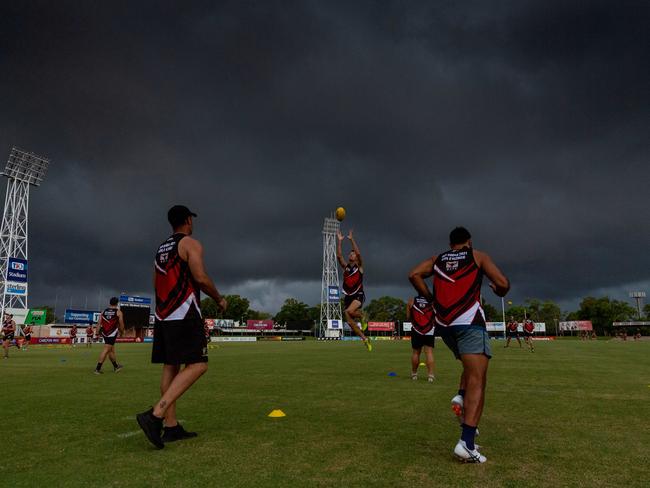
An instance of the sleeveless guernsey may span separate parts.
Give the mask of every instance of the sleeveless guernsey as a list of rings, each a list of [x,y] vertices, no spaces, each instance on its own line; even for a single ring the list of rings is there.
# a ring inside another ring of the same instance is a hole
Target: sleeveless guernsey
[[[201,317],[200,308],[200,291],[198,285],[193,279],[188,263],[182,260],[178,252],[178,244],[187,235],[178,233],[171,236],[159,246],[155,259],[155,284],[156,306],[155,316],[158,321],[164,321],[181,320],[194,317]]]
[[[362,291],[363,291],[363,274],[360,267],[355,264],[349,264],[345,266],[343,274],[343,291],[345,295],[353,295]]]
[[[103,337],[112,337],[116,335],[118,331],[119,321],[117,314],[118,308],[107,308],[100,314],[100,327],[101,333]]]
[[[467,246],[459,250],[450,250],[438,256],[434,264],[433,287],[435,319],[436,323],[443,326],[468,325],[478,325],[485,326],[485,316],[481,304],[481,288],[483,273],[474,260],[473,250]]]

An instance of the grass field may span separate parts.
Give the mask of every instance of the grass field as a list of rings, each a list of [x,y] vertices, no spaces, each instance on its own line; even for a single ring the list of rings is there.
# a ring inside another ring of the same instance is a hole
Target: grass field
[[[100,348],[35,346],[25,353],[12,349],[10,360],[0,361],[2,384],[0,403],[4,419],[1,437],[0,485],[9,487],[34,486],[161,486],[322,487],[375,486],[399,487],[646,486],[650,477],[650,342],[570,341],[537,342],[534,355],[519,348],[504,349],[494,342],[486,403],[478,441],[489,461],[484,465],[462,465],[450,454],[460,433],[448,401],[455,394],[460,367],[442,343],[436,345],[437,382],[411,381],[408,342],[379,342],[370,354],[358,343],[327,342],[222,344],[210,350],[210,371],[179,401],[178,414],[187,429],[200,432],[196,439],[170,444],[161,451],[154,450],[139,431],[133,415],[148,408],[157,398],[159,367],[149,364],[149,345],[117,344],[117,354],[126,369],[115,375],[109,364],[103,377],[91,374]],[[266,417],[272,409],[282,409],[288,416],[276,420]]]

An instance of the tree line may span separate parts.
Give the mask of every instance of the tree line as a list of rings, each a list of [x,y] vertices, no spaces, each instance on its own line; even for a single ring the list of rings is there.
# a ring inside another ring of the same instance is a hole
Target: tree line
[[[556,303],[550,300],[528,299],[522,304],[506,303],[506,321],[512,317],[519,322],[523,321],[525,316],[531,318],[536,322],[545,322],[548,331],[555,331],[554,327],[561,321],[574,320],[590,320],[597,334],[601,335],[612,332],[612,322],[638,320],[637,309],[626,302],[603,297],[586,297],[581,301],[578,309],[570,312],[562,311]],[[220,313],[216,304],[211,298],[206,298],[201,301],[201,309],[204,317],[227,319],[244,322],[251,319],[273,319],[276,323],[284,325],[291,329],[309,329],[320,320],[320,304],[311,306],[294,298],[287,298],[278,313],[274,315],[251,309],[249,300],[238,295],[226,295],[229,305],[225,313]],[[404,322],[406,318],[406,302],[398,297],[384,296],[370,301],[364,308],[369,320],[381,322]],[[483,305],[487,321],[502,322],[502,310],[484,301]],[[650,320],[650,304],[646,304],[643,310],[644,319]]]

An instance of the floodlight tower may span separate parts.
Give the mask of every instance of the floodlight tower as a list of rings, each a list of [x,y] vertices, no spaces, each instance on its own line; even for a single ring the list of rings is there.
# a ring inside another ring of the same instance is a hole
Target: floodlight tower
[[[0,227],[0,290],[2,298],[0,320],[4,319],[5,309],[27,309],[28,214],[30,185],[39,186],[46,175],[50,160],[13,147],[10,153],[5,169],[1,174],[7,178],[7,188],[3,215]]]
[[[319,328],[319,337],[323,338],[328,337],[336,338],[340,337],[342,330],[342,314],[340,300],[338,265],[336,254],[336,246],[337,234],[340,228],[340,224],[335,218],[325,218],[322,232],[323,236],[323,259],[322,278],[321,301],[321,308]]]

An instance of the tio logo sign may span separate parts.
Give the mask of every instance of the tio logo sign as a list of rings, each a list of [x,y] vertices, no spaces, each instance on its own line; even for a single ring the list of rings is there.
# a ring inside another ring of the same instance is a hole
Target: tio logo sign
[[[20,262],[14,262],[16,261],[12,262],[11,263],[11,269],[19,271],[24,271],[25,269],[25,264]]]

